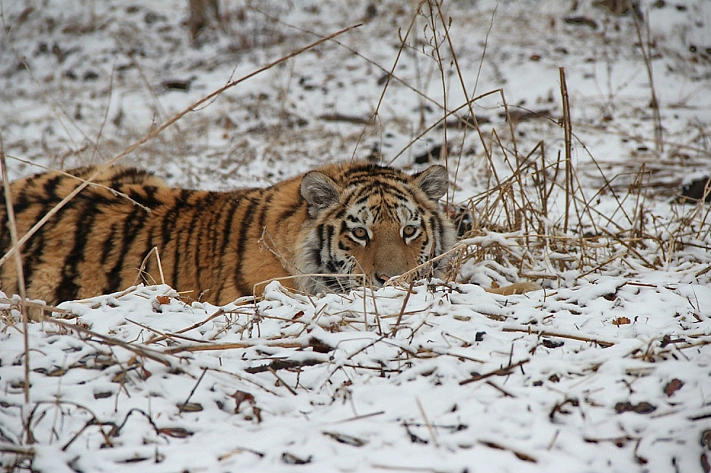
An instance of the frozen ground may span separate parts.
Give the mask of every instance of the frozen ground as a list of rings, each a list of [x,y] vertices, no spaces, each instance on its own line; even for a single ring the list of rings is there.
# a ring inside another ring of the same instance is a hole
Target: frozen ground
[[[449,0],[442,5],[411,2],[221,2],[221,17],[191,39],[186,2],[9,1],[2,0],[3,35],[0,40],[0,131],[11,179],[50,168],[106,162],[205,95],[329,34],[359,23],[363,25],[240,83],[192,111],[120,161],[149,168],[178,186],[215,189],[269,184],[329,161],[372,158],[416,170],[416,159],[445,146],[454,189],[447,201],[471,206],[478,228],[505,229],[505,237],[477,232],[455,284],[420,283],[408,297],[406,287],[311,298],[287,294],[274,284],[263,301],[219,308],[183,301],[166,286],[157,286],[61,305],[63,320],[29,325],[30,401],[25,401],[23,330],[17,309],[4,302],[0,330],[0,463],[8,471],[300,471],[592,471],[711,472],[711,242],[708,204],[679,204],[682,187],[711,170],[711,3],[704,0],[640,1],[637,17],[617,9],[619,2]],[[512,298],[491,295],[469,282],[488,284],[535,277],[546,289]],[[564,69],[571,110],[571,175],[566,177],[560,66]],[[480,97],[471,103],[482,134],[446,113],[467,119],[466,97]]]

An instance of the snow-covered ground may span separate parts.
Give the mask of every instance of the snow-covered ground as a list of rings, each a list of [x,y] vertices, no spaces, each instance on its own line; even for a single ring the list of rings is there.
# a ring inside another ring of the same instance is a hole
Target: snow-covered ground
[[[147,287],[62,305],[56,321],[29,325],[27,358],[18,310],[7,302],[0,305],[0,463],[9,471],[282,471],[592,471],[711,472],[711,219],[708,204],[681,204],[677,198],[685,184],[710,174],[711,164],[711,3],[705,0],[641,1],[635,15],[615,9],[624,2],[448,0],[443,4],[394,1],[220,2],[221,22],[212,20],[193,40],[189,32],[187,2],[1,1],[3,30],[0,40],[0,133],[11,179],[52,168],[107,162],[149,133],[162,131],[119,162],[147,167],[179,186],[218,190],[273,183],[325,162],[373,157],[410,169],[422,168],[417,158],[445,147],[453,185],[447,202],[471,206],[476,227],[508,233],[476,233],[456,283],[422,282],[408,288],[306,298],[271,285],[262,302],[241,301],[222,308],[184,301],[167,286]],[[162,124],[212,92],[333,33],[360,23],[356,28],[239,82],[161,131]],[[534,277],[546,289],[512,297],[488,294],[475,284],[503,283]],[[563,165],[566,155],[561,67],[571,108],[571,167]],[[482,132],[456,121],[474,112]],[[25,364],[29,362],[31,387],[25,391]]]

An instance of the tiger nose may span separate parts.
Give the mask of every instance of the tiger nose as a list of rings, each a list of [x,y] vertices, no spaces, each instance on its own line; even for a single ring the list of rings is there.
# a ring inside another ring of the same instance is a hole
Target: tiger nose
[[[386,283],[391,277],[383,273],[376,273],[376,275],[375,275],[378,282],[382,284]]]

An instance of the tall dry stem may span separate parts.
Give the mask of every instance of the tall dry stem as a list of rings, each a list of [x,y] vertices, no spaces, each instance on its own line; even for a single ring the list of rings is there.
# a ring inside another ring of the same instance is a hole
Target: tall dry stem
[[[8,177],[2,137],[0,135],[0,164],[2,171],[2,175],[6,208],[9,228],[12,244],[16,245],[18,240],[18,236],[12,196],[10,188],[10,182]],[[20,310],[22,315],[23,331],[24,353],[24,387],[23,385],[25,403],[29,405],[30,397],[30,383],[29,379],[30,375],[29,347],[28,330],[28,316],[27,308],[24,304],[20,304]],[[26,291],[24,274],[21,254],[18,250],[15,254],[15,263],[17,274],[18,287],[22,301],[26,301]],[[29,425],[27,430],[29,433]]]
[[[649,22],[646,23],[646,35],[643,35],[640,20],[634,12],[632,15],[635,25],[637,36],[641,50],[649,82],[651,98],[650,106],[653,112],[654,122],[655,144],[656,150],[659,155],[664,151],[664,142],[662,122],[661,118],[660,107],[655,88],[651,54],[648,48],[651,47],[651,35]],[[626,0],[631,11],[635,12],[631,0]]]

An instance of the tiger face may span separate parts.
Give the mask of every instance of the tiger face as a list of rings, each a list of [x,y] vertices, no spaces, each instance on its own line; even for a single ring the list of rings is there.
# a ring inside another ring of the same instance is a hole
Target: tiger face
[[[307,203],[309,219],[305,222],[296,249],[296,268],[305,275],[324,274],[353,274],[364,275],[367,284],[380,287],[391,278],[413,269],[450,249],[455,239],[453,227],[439,212],[437,201],[446,193],[448,186],[448,175],[444,167],[436,165],[412,177],[395,169],[369,165],[358,165],[344,168],[342,174],[313,171],[305,175],[301,184],[301,195]],[[363,278],[349,278],[329,276],[302,277],[299,284],[303,290],[312,293],[328,290],[342,291],[363,283]],[[433,267],[436,275],[445,263],[441,261]]]

